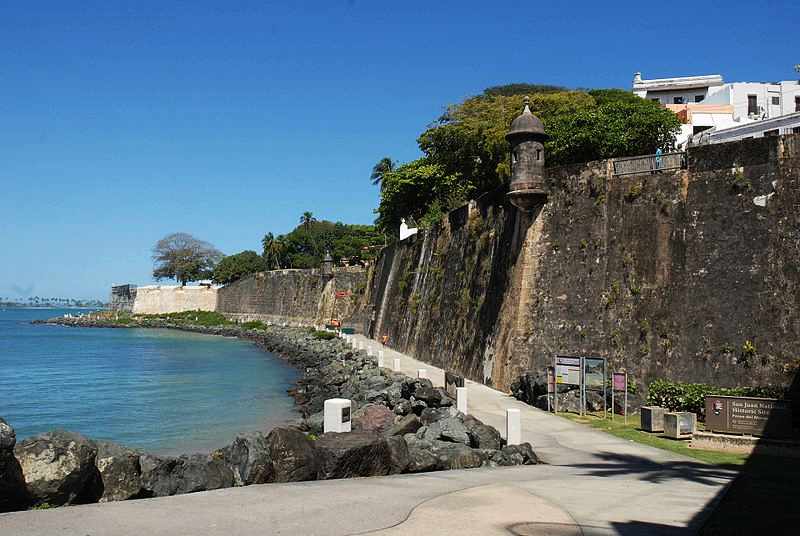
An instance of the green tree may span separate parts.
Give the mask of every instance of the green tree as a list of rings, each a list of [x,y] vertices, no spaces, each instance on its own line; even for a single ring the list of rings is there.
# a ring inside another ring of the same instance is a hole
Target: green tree
[[[510,123],[523,109],[523,93],[530,93],[530,108],[542,121],[550,138],[545,144],[547,166],[577,163],[616,157],[654,153],[657,148],[670,149],[681,124],[675,114],[657,104],[622,90],[604,89],[585,91],[569,91],[553,86],[512,84],[488,89],[482,94],[450,107],[437,121],[420,135],[417,142],[424,155],[421,159],[399,166],[382,177],[381,201],[376,224],[394,237],[401,217],[412,217],[432,220],[434,215],[451,209],[467,200],[500,187],[510,176],[509,146],[505,138]],[[448,193],[446,185],[455,186]]]
[[[373,185],[381,185],[383,179],[386,174],[391,172],[395,168],[395,164],[390,157],[384,157],[373,166],[370,178]]]
[[[285,263],[286,244],[277,238],[271,232],[266,234],[262,240],[263,254],[268,270],[281,269]]]
[[[307,211],[302,214],[300,218],[300,222],[306,232],[307,232],[311,225],[317,221],[314,217],[312,212]]]
[[[264,258],[254,251],[250,250],[246,250],[236,254],[224,257],[214,268],[212,279],[216,284],[228,284],[248,275],[267,270],[267,264]]]
[[[221,252],[209,243],[195,238],[191,235],[186,233],[174,233],[166,236],[157,242],[153,249],[153,256],[154,266],[153,277],[157,280],[172,278],[184,285],[188,282],[209,278],[212,274],[214,268],[223,256]]]

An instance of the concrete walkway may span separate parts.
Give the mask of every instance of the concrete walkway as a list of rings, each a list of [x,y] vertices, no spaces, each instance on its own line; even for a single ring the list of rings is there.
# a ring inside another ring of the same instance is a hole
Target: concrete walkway
[[[230,536],[256,534],[285,535],[409,534],[454,535],[619,535],[690,534],[697,528],[734,474],[668,452],[625,441],[543,412],[480,384],[467,381],[469,412],[504,433],[506,407],[520,408],[524,441],[529,441],[547,465],[491,469],[477,469],[344,480],[251,486],[171,497],[0,515],[0,534],[19,535],[219,535]],[[418,368],[425,368],[434,385],[443,385],[443,371],[386,348],[386,366],[399,356],[402,371],[414,377]]]

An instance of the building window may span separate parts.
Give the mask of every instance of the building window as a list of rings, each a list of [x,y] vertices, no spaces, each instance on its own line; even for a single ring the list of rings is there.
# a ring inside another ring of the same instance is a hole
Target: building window
[[[709,129],[713,127],[710,126],[693,126],[693,134],[697,134],[701,132]]]
[[[684,104],[684,98],[681,96],[677,97],[673,97],[673,104]]]
[[[704,95],[695,95],[694,100],[695,103],[698,103],[703,101],[705,97]]]
[[[795,99],[795,112],[800,112],[800,96],[796,96]]]
[[[795,126],[792,130],[792,132],[796,134],[800,134],[800,126],[796,127]]]
[[[513,151],[512,154],[512,164],[516,164],[518,160],[517,156],[517,152],[515,151]]]
[[[754,115],[758,114],[758,103],[756,95],[748,95],[747,100],[748,98],[748,115]]]
[[[536,160],[541,160],[541,149],[537,149],[536,152]]]
[[[779,130],[777,129],[771,129],[773,130],[764,131],[763,136],[764,134],[764,137],[778,136],[779,134]]]
[[[771,97],[771,104],[774,105],[780,105],[780,97],[776,96],[772,96],[774,97]]]

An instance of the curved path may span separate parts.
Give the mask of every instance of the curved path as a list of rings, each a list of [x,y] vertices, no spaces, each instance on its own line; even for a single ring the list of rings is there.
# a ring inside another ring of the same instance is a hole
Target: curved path
[[[506,407],[521,409],[523,441],[530,441],[546,465],[491,469],[478,469],[343,480],[250,486],[170,497],[0,515],[0,535],[25,535],[210,535],[231,536],[257,534],[284,535],[412,534],[451,535],[620,535],[687,534],[697,528],[735,474],[665,451],[622,440],[538,410],[481,384],[467,382],[470,413],[503,432]],[[385,356],[387,365],[399,356],[403,372],[415,376],[417,368],[425,368],[434,384],[443,385],[443,371],[388,349]]]

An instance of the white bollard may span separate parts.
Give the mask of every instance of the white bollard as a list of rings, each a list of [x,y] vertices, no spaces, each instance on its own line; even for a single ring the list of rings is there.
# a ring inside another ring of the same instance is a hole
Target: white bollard
[[[377,359],[378,367],[382,368],[382,367],[386,366],[384,364],[384,352],[383,350],[379,350]]]
[[[324,400],[324,433],[330,432],[341,433],[351,431],[351,401],[347,399],[336,398]]]
[[[517,445],[521,443],[521,433],[520,414],[520,410],[515,408],[510,408],[506,410],[506,435],[507,445]]]
[[[401,367],[400,361],[401,362],[400,358],[394,358],[393,363],[393,370],[396,371],[400,371]]]
[[[427,378],[427,370],[425,369],[417,369],[417,375],[418,379],[423,379]]]
[[[457,401],[457,410],[464,414],[467,414],[467,387],[456,387]]]
[[[375,356],[375,353],[373,347],[370,345],[368,345],[367,348],[367,354],[370,358],[371,357]]]

